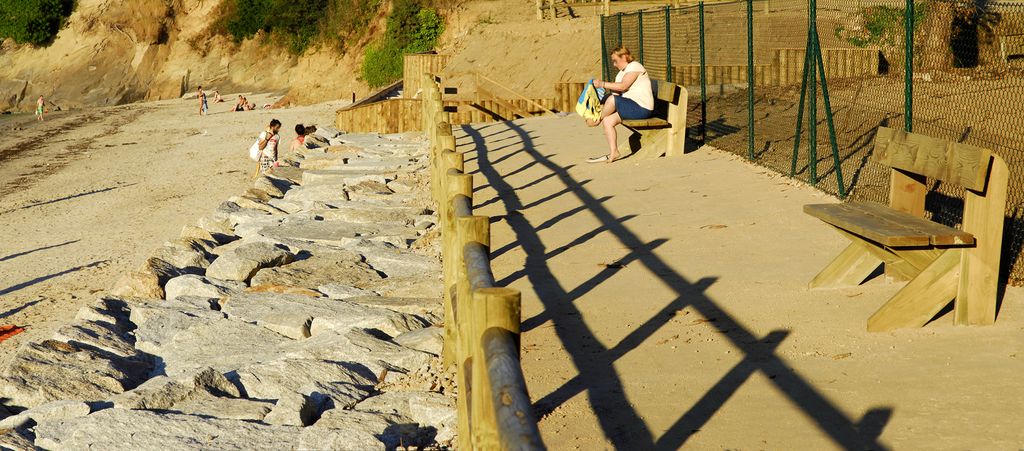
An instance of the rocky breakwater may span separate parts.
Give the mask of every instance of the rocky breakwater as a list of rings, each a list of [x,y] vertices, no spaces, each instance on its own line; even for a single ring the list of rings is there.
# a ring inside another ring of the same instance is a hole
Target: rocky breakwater
[[[456,427],[453,383],[440,369],[442,304],[436,217],[428,208],[426,143],[393,136],[351,136],[320,130],[325,147],[288,157],[293,166],[276,168],[241,195],[232,198],[154,252],[141,267],[124,275],[109,294],[79,311],[75,321],[60,329],[51,339],[22,346],[8,367],[0,369],[0,393],[12,415],[0,421],[0,447],[19,449],[348,449],[355,450],[448,448]]]

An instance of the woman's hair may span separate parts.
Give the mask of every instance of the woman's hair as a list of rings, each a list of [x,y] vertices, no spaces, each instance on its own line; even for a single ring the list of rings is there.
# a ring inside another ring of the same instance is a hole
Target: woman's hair
[[[280,126],[281,124],[281,122],[280,121],[276,119],[272,119],[270,122],[270,127]]]
[[[633,62],[633,58],[631,53],[629,49],[622,46],[620,46],[613,49],[610,54],[614,56],[619,56],[625,58],[627,63]]]
[[[295,130],[296,134],[300,136],[305,135],[306,130],[303,124],[298,124],[295,126]]]

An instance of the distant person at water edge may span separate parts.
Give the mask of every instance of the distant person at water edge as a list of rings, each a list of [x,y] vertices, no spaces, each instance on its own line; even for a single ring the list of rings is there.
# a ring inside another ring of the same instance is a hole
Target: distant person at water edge
[[[206,115],[208,111],[208,107],[207,96],[203,90],[202,86],[198,86],[198,98],[200,102],[199,113],[201,116]]]
[[[587,122],[591,126],[603,125],[609,148],[609,154],[587,159],[592,163],[604,162],[609,163],[615,161],[619,156],[617,145],[617,137],[616,126],[624,120],[636,120],[647,119],[653,116],[654,100],[651,80],[645,68],[638,62],[634,61],[630,51],[622,46],[611,51],[611,59],[614,65],[619,71],[614,82],[596,80],[593,85],[597,88],[604,88],[611,93],[604,100],[600,120]]]
[[[44,121],[45,105],[44,96],[40,95],[37,100],[37,104],[36,113],[37,121]]]
[[[272,119],[267,127],[260,134],[257,140],[253,145],[257,150],[251,148],[250,153],[254,154],[259,153],[260,173],[264,173],[276,164],[278,157],[278,145],[280,138],[280,134],[281,122],[276,119]]]

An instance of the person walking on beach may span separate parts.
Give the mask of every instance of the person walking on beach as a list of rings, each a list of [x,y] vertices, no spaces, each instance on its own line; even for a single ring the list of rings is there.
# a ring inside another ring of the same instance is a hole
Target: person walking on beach
[[[591,126],[603,125],[609,148],[609,154],[587,159],[592,163],[604,162],[610,163],[616,160],[619,156],[617,144],[617,135],[615,127],[624,120],[634,120],[647,119],[653,116],[654,100],[651,80],[645,68],[638,62],[634,61],[630,51],[623,47],[618,47],[611,52],[611,59],[615,67],[619,69],[615,82],[598,80],[593,83],[596,88],[605,88],[611,92],[604,101],[600,120],[587,122]]]
[[[37,121],[44,121],[45,103],[44,98],[41,94],[37,100],[37,104],[36,113]]]
[[[257,174],[261,174],[266,173],[269,169],[275,165],[278,157],[278,145],[280,138],[280,134],[281,122],[276,119],[272,119],[266,129],[260,133],[259,137],[250,150],[251,154],[259,154],[259,168]]]
[[[198,88],[198,99],[200,100],[199,115],[203,116],[207,114],[208,110],[208,106],[207,97],[201,85]]]

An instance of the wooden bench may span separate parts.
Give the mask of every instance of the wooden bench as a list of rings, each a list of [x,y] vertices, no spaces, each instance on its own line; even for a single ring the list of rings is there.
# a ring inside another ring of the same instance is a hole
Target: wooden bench
[[[1003,60],[1008,63],[1011,56],[1024,56],[1024,34],[1011,34],[999,36],[999,42],[1001,55]]]
[[[655,100],[654,116],[650,119],[638,120],[624,120],[623,125],[631,131],[619,144],[620,149],[628,148],[640,158],[657,158],[663,155],[674,156],[680,156],[684,153],[685,140],[687,96],[687,91],[684,87],[668,82],[657,80],[652,80],[652,89]]]
[[[905,327],[922,327],[954,299],[954,323],[960,325],[992,324],[995,320],[997,288],[1008,177],[1008,167],[1000,157],[986,149],[881,127],[876,135],[872,160],[891,168],[890,205],[855,203],[805,205],[804,211],[832,226],[852,242],[810,282],[812,288],[858,285],[884,264],[886,273],[896,278],[911,280],[867,320],[868,331],[884,331]],[[962,186],[965,190],[962,226],[959,230],[925,219],[926,178]]]

